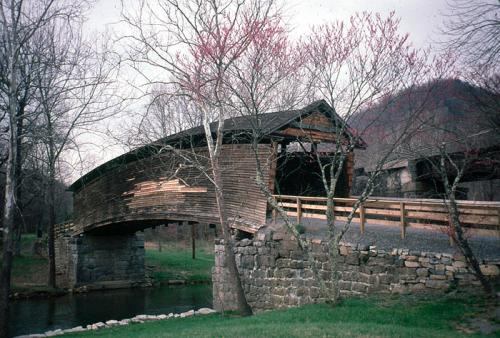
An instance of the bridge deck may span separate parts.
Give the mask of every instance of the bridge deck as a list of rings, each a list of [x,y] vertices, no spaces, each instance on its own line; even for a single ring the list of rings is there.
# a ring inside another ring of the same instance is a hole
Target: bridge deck
[[[385,225],[372,224],[366,227],[362,235],[359,223],[352,223],[344,238],[344,241],[351,244],[365,246],[375,246],[379,249],[390,250],[397,248],[428,252],[440,252],[454,254],[458,254],[458,249],[455,245],[451,245],[447,234],[439,229],[419,228],[412,227],[407,229],[406,237],[402,239],[398,228]],[[500,236],[479,235],[470,235],[468,238],[473,250],[480,259],[489,260],[500,260]],[[314,238],[325,238],[327,235],[327,229],[325,221],[312,218],[302,218],[301,224],[305,226],[305,235]],[[271,219],[268,220],[272,227],[279,227],[284,225],[279,221],[273,224]],[[340,228],[346,223],[339,220],[337,224]]]

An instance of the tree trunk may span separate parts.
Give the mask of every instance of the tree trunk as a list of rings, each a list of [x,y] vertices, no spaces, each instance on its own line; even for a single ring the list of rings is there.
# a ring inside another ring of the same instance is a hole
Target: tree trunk
[[[227,218],[225,206],[225,200],[223,192],[223,185],[217,155],[215,159],[212,153],[211,157],[213,169],[213,178],[215,183],[216,199],[218,209],[219,219],[223,233],[225,258],[231,280],[230,284],[236,295],[237,306],[239,313],[243,316],[248,316],[252,315],[252,310],[247,301],[242,287],[240,275],[236,264],[235,255],[233,251],[234,247]]]
[[[48,193],[47,198],[48,220],[48,249],[49,267],[48,286],[54,288],[56,287],[56,281],[55,274],[56,276],[55,257],[55,240],[54,227],[56,219],[55,210],[55,163],[52,161],[50,161],[49,167],[49,172]]]
[[[451,222],[456,239],[456,243],[467,261],[469,265],[472,269],[474,274],[481,284],[487,296],[494,298],[496,297],[494,288],[491,283],[482,272],[478,261],[470,246],[468,241],[464,234],[461,222],[459,216],[459,212],[453,192],[449,197],[449,208],[451,216]]]
[[[14,242],[14,256],[19,257],[21,254],[21,235],[22,230],[21,226],[22,222],[22,206],[21,201],[23,173],[22,170],[22,138],[24,126],[23,119],[24,109],[24,105],[21,104],[18,108],[16,126],[17,130],[16,147],[16,151],[17,155],[15,164],[16,184],[16,207],[14,213],[14,222],[16,230]]]
[[[8,309],[9,296],[11,284],[11,278],[12,262],[14,250],[15,230],[14,218],[15,204],[15,190],[16,185],[15,176],[15,167],[12,158],[15,158],[15,151],[12,146],[9,150],[9,159],[7,165],[5,192],[5,201],[3,223],[3,257],[1,274],[0,279],[0,337],[7,337]]]
[[[5,186],[5,199],[3,221],[3,258],[0,279],[0,337],[6,337],[8,333],[7,331],[8,315],[9,296],[11,284],[11,275],[14,244],[15,227],[14,216],[16,205],[16,200],[17,176],[16,172],[17,152],[17,114],[17,80],[14,65],[15,55],[13,51],[10,60],[10,69],[11,79],[9,97],[9,146]]]

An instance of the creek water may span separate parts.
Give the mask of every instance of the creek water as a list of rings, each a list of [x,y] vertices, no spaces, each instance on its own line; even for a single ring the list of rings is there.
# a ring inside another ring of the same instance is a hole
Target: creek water
[[[152,288],[141,288],[99,291],[77,294],[70,294],[55,298],[41,299],[24,299],[16,300],[11,303],[9,314],[9,335],[13,336],[45,332],[49,330],[59,329],[66,329],[81,325],[83,326],[100,321],[104,322],[111,319],[120,320],[126,318],[131,318],[139,314],[167,314],[171,312],[176,313],[182,312],[203,307],[212,307],[212,285],[187,285],[185,286],[160,286]]]

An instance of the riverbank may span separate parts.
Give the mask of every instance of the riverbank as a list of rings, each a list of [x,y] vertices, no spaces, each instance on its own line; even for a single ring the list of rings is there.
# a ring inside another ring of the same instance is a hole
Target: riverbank
[[[163,243],[160,252],[156,243],[145,242],[145,261],[147,276],[153,284],[198,284],[211,283],[211,269],[214,263],[213,243],[199,241],[196,253],[196,258],[192,259],[191,247],[184,243]],[[48,258],[33,252],[33,246],[37,237],[33,234],[24,234],[22,238],[21,257],[14,257],[12,269],[12,278],[11,299],[18,299],[23,298],[54,297],[63,295],[69,291],[47,287],[48,273]]]
[[[132,323],[127,325],[64,335],[70,337],[227,337],[308,337],[331,336],[354,337],[400,337],[404,336],[419,337],[482,337],[481,329],[495,337],[494,326],[500,324],[488,317],[495,316],[494,308],[488,306],[486,301],[477,297],[471,297],[464,295],[446,295],[439,298],[402,296],[372,297],[361,299],[347,299],[341,305],[333,307],[325,304],[308,305],[297,308],[271,311],[243,318],[228,314],[224,316],[220,314],[179,318],[172,317],[143,323]],[[485,318],[489,318],[488,324],[477,325]]]

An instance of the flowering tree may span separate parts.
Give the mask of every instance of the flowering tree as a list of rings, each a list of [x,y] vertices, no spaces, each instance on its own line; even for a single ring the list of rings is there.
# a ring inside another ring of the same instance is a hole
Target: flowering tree
[[[227,81],[231,68],[238,63],[249,48],[253,37],[262,33],[266,22],[274,20],[278,11],[273,1],[259,1],[211,0],[207,1],[191,0],[180,1],[174,0],[155,3],[154,8],[142,1],[136,14],[123,14],[124,19],[135,32],[129,38],[129,60],[138,70],[142,64],[163,72],[164,77],[146,80],[148,84],[171,84],[177,89],[176,94],[188,97],[195,110],[201,115],[208,152],[208,166],[202,166],[193,162],[207,177],[214,187],[219,221],[222,229],[225,249],[225,256],[233,289],[235,290],[238,310],[244,315],[251,314],[251,310],[247,303],[241,284],[232,247],[232,239],[227,215],[223,188],[221,159],[224,119],[232,114],[232,99],[228,93]],[[210,121],[216,120],[215,129],[211,129]],[[176,148],[168,147],[168,151],[180,152]],[[188,157],[179,153],[186,160]]]
[[[376,103],[384,103],[388,108],[392,102],[386,98],[399,91],[406,90],[409,96],[418,85],[434,77],[443,76],[449,67],[449,60],[443,59],[431,60],[426,52],[412,48],[407,35],[398,34],[399,21],[393,13],[384,18],[377,14],[363,13],[352,16],[348,23],[336,22],[316,27],[298,45],[273,43],[273,38],[286,43],[280,30],[269,30],[265,38],[256,36],[256,53],[248,53],[244,71],[239,68],[229,72],[231,77],[227,80],[234,101],[233,106],[240,110],[242,114],[253,117],[254,150],[258,164],[257,182],[267,198],[270,206],[278,211],[284,223],[311,259],[310,245],[300,234],[295,225],[295,221],[290,219],[273,196],[261,169],[271,163],[259,163],[258,144],[261,136],[259,119],[261,114],[269,111],[273,106],[280,107],[280,96],[273,92],[293,82],[295,102],[303,98],[326,98],[329,104],[337,110],[341,118],[333,116],[331,123],[337,136],[325,154],[318,151],[310,153],[320,169],[320,177],[327,199],[327,222],[331,269],[330,279],[334,287],[326,287],[320,272],[313,270],[326,296],[334,302],[338,299],[338,286],[337,259],[340,243],[362,203],[370,196],[376,179],[392,154],[419,126],[412,122],[423,112],[422,105],[412,106],[400,116],[401,122],[398,129],[384,134],[384,148],[364,189],[348,213],[346,222],[340,227],[336,224],[335,194],[347,158],[362,141],[363,133],[378,121],[377,116],[361,130],[354,130],[348,126],[363,118],[365,113]],[[313,145],[318,142],[305,136],[299,142]],[[430,92],[418,92],[420,96],[428,96]]]

